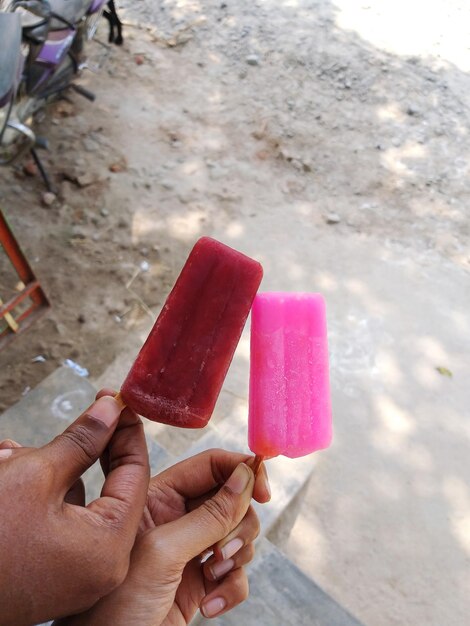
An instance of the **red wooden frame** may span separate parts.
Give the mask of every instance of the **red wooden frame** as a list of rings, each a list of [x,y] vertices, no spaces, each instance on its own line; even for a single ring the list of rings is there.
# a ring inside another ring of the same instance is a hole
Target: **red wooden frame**
[[[7,325],[5,329],[0,332],[0,351],[19,334],[26,330],[33,322],[49,308],[50,304],[39,282],[36,278],[26,258],[14,236],[1,209],[0,210],[0,242],[5,252],[24,287],[6,303],[0,305],[0,319],[5,318]],[[15,317],[15,310],[25,298],[29,298],[31,302],[30,306]]]

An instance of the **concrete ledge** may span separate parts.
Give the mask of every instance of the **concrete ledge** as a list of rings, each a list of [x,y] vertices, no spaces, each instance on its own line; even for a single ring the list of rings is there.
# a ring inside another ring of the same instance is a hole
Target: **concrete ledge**
[[[47,377],[40,384],[17,403],[5,411],[0,417],[0,439],[11,438],[26,446],[42,446],[65,429],[94,399],[96,391],[86,378],[80,377],[67,367],[60,367]]]

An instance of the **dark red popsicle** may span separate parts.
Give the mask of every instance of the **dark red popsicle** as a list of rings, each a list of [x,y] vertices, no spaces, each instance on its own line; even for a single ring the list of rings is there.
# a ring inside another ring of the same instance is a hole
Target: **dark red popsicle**
[[[262,267],[258,262],[211,238],[203,237],[194,246],[147,339],[121,388],[121,396],[125,403],[138,413],[152,420],[186,428],[200,428],[205,426],[210,418],[254,298],[262,278]]]

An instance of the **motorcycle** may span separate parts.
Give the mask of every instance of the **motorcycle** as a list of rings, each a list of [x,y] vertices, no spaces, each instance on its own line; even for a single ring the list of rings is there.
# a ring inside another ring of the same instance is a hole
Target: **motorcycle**
[[[0,165],[10,165],[29,150],[48,189],[52,191],[52,185],[37,152],[38,148],[47,149],[47,140],[36,135],[33,129],[34,115],[49,102],[60,97],[70,88],[90,101],[96,100],[93,93],[73,81],[87,65],[84,50],[86,41],[93,39],[100,19],[104,14],[110,25],[109,40],[119,45],[122,41],[121,23],[117,15],[113,0],[29,0],[0,0]]]

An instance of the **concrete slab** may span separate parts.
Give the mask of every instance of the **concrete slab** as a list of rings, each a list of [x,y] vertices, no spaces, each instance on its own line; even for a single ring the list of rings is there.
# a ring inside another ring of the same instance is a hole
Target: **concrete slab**
[[[192,621],[192,626],[203,626],[210,623],[214,626],[256,626],[267,626],[361,626],[360,622],[345,610],[310,579],[306,576],[281,552],[264,538],[258,545],[257,555],[249,569],[250,596],[248,600],[225,615],[218,618],[208,620],[199,615]]]
[[[42,446],[66,428],[94,399],[96,390],[87,379],[79,376],[67,367],[60,367],[45,379],[19,402],[11,407],[0,416],[0,439],[11,438],[26,446]]]
[[[72,369],[64,366],[57,369],[19,402],[0,415],[0,439],[10,438],[26,446],[42,446],[64,430],[95,399],[96,389],[86,378],[78,376]],[[164,447],[159,444],[149,432],[146,436],[152,476],[157,473],[165,466],[171,465],[171,456]],[[99,496],[103,482],[103,476],[99,464],[95,464],[83,475],[88,503]]]

